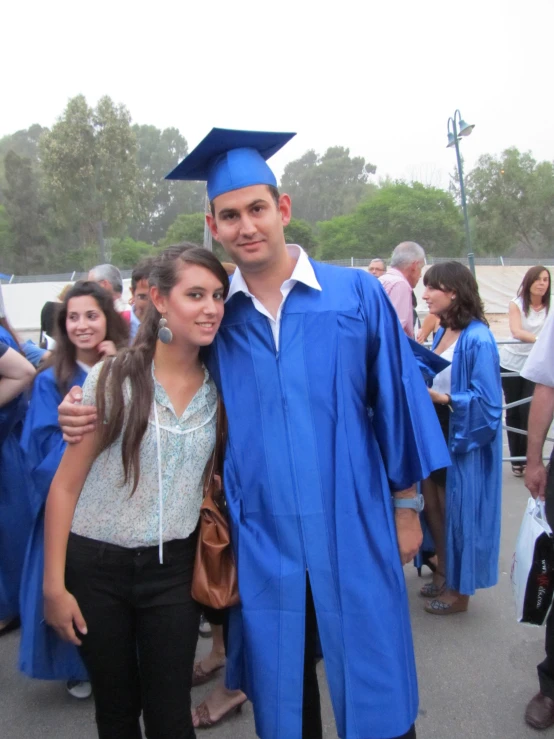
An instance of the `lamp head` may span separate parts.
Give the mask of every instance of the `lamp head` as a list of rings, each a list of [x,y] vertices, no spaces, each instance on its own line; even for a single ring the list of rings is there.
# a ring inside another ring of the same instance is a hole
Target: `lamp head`
[[[458,132],[460,136],[466,136],[470,135],[475,126],[474,124],[467,124],[464,120],[460,119],[459,123]]]
[[[448,139],[447,148],[449,148],[454,147],[456,142],[456,138],[452,132],[448,132]]]

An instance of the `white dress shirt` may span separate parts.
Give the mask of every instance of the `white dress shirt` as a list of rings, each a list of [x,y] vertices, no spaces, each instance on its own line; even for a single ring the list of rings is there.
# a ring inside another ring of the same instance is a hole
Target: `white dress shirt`
[[[292,244],[286,246],[289,254],[297,262],[290,278],[284,281],[281,287],[281,293],[283,297],[275,319],[261,302],[250,292],[242,274],[238,268],[234,272],[226,302],[237,292],[242,292],[251,299],[256,310],[266,317],[269,321],[275,342],[276,351],[279,347],[279,337],[281,316],[283,307],[288,296],[297,282],[301,282],[309,287],[320,291],[322,290],[306,252],[298,245]]]

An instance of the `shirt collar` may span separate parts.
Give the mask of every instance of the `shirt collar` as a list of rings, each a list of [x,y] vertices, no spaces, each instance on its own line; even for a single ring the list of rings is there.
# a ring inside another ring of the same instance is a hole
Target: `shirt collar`
[[[296,259],[296,264],[290,278],[283,283],[283,287],[291,283],[301,282],[307,286],[320,291],[322,290],[316,276],[312,265],[306,252],[299,245],[291,244],[286,246],[290,256]],[[240,270],[237,268],[234,272],[226,302],[237,292],[242,292],[249,297],[253,297]]]

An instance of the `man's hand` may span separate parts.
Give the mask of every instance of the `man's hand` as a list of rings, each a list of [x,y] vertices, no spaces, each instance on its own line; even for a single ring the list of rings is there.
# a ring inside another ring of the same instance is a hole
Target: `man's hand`
[[[525,485],[534,499],[540,498],[541,500],[545,500],[545,494],[547,479],[547,471],[542,461],[531,463],[528,460],[525,472]]]
[[[73,386],[58,408],[58,421],[63,433],[63,438],[67,443],[72,444],[80,442],[84,434],[94,431],[96,427],[97,414],[95,406],[84,406],[80,405],[82,398],[82,388],[78,386]]]
[[[400,557],[403,565],[408,563],[415,557],[421,546],[423,539],[423,535],[420,523],[419,515],[415,510],[407,509],[395,509],[395,519]]]

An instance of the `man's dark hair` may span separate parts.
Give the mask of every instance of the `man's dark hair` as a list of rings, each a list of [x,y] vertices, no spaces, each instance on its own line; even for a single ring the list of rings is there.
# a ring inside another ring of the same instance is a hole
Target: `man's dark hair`
[[[276,207],[280,206],[279,205],[279,201],[280,195],[278,188],[272,185],[266,185],[275,203]],[[215,213],[214,200],[210,200],[210,208],[212,216],[215,217]]]
[[[454,291],[456,296],[448,310],[440,316],[441,327],[457,330],[463,330],[474,320],[481,321],[487,326],[490,326],[485,316],[483,303],[480,297],[477,281],[468,268],[458,262],[451,261],[435,264],[428,269],[423,278],[424,285],[443,291]]]
[[[131,276],[131,290],[134,292],[136,289],[138,283],[142,280],[148,281],[152,267],[153,258],[148,258],[141,261],[133,270]]]

